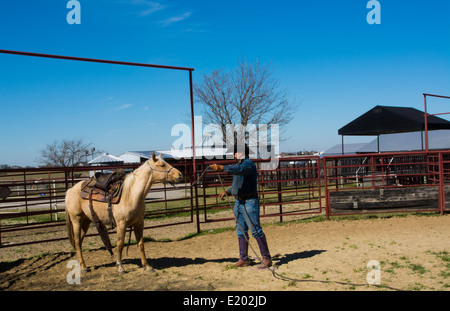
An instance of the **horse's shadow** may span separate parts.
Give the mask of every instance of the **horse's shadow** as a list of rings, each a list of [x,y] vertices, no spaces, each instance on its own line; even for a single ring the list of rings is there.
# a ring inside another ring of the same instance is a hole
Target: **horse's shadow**
[[[162,257],[160,258],[148,259],[148,262],[151,267],[155,269],[160,270],[175,267],[183,267],[191,265],[197,265],[204,264],[209,262],[224,263],[232,263],[238,260],[235,258],[231,258],[209,259],[202,258],[170,257]],[[141,266],[141,260],[138,258],[131,258],[129,259],[123,259],[122,264],[127,265],[129,264],[134,265]],[[110,263],[104,264],[98,266],[94,266],[93,269],[96,269],[102,267],[112,267],[117,265],[114,261]]]
[[[229,258],[207,259],[199,257],[195,258],[177,257],[159,257],[161,258],[148,259],[149,264],[155,269],[160,270],[169,268],[174,267],[183,267],[191,265],[199,265],[207,263],[227,263],[232,264],[236,262],[238,258],[237,257]],[[289,254],[274,256],[273,261],[274,265],[279,266],[283,265],[296,260],[309,258],[320,254],[326,251],[324,250],[309,250],[307,251],[297,252]],[[140,259],[136,258],[131,258],[129,259],[123,259],[122,262],[124,264],[141,265]],[[115,266],[115,262],[101,266]]]
[[[198,258],[175,257],[162,257],[160,258],[152,259],[148,262],[156,269],[163,269],[173,267],[182,267],[192,265],[198,265],[208,263],[232,263],[238,260],[235,258],[230,258],[208,259],[197,257]]]

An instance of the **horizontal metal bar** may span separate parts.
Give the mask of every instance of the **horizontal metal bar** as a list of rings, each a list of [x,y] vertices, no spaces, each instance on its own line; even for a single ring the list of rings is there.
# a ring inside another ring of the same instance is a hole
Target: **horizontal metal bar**
[[[67,56],[47,54],[29,52],[8,50],[0,49],[0,53],[7,54],[27,56],[37,57],[58,59],[80,61],[88,62],[103,63],[121,65],[134,66],[155,68],[177,70],[194,71],[194,68],[161,65],[140,63],[133,62],[117,61],[100,59],[77,57]]]
[[[444,112],[446,113],[441,113],[431,114],[427,114],[428,116],[432,116],[443,115],[450,114],[450,112]]]
[[[425,93],[423,93],[424,96],[428,96],[442,98],[450,99],[450,97],[447,96],[437,95]]]

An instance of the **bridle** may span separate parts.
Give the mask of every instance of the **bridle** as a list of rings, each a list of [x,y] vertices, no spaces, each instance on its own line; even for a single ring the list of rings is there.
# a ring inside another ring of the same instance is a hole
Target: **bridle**
[[[168,178],[170,171],[174,168],[173,166],[168,170],[166,171],[155,169],[154,168],[150,166],[149,162],[147,161],[148,166],[149,166],[151,171],[166,173],[166,177],[164,182],[168,182]],[[173,185],[172,182],[171,184]]]

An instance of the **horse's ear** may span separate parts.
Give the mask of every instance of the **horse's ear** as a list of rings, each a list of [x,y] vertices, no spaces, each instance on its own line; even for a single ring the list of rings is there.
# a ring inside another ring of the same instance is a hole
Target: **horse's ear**
[[[154,151],[152,154],[152,159],[155,163],[158,159],[156,157]]]
[[[162,159],[162,153],[160,153],[158,157],[161,159]]]

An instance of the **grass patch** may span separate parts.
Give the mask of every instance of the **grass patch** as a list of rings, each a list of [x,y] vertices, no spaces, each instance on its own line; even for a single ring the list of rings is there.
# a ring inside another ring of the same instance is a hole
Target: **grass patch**
[[[420,264],[414,264],[410,263],[408,266],[408,268],[409,268],[414,272],[419,274],[423,274],[429,271],[425,269],[425,267]]]
[[[449,252],[445,251],[441,251],[443,252],[432,252],[432,254],[446,263],[450,263],[450,256]]]

